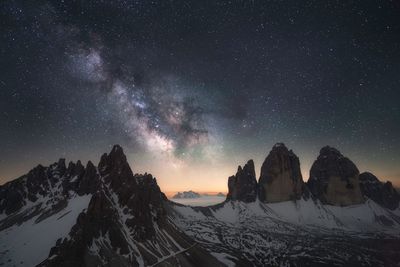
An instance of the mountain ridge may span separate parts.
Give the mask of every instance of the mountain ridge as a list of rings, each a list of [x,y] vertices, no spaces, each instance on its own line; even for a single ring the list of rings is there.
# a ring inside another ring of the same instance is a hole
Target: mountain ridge
[[[0,241],[10,247],[2,253],[1,264],[20,264],[44,266],[146,266],[156,264],[162,265],[174,264],[178,261],[185,262],[187,266],[193,266],[193,261],[198,266],[221,265],[219,261],[212,256],[193,240],[176,227],[167,217],[164,203],[168,200],[160,190],[155,179],[149,174],[133,174],[121,147],[116,144],[109,154],[103,154],[97,168],[89,161],[83,171],[79,164],[78,172],[75,171],[77,165],[72,164],[69,172],[64,168],[64,164],[47,167],[39,166],[25,176],[0,188],[1,202],[4,206],[15,197],[10,192],[15,186],[20,187],[26,183],[26,190],[20,190],[17,195],[23,199],[17,207],[10,210],[5,207],[0,225]],[[34,246],[38,240],[32,240],[27,236],[20,236],[21,242],[14,242],[12,237],[22,232],[31,232],[37,225],[48,225],[52,227],[56,225],[63,229],[62,234],[55,231],[54,235],[46,235],[46,246]],[[59,225],[65,216],[70,216],[68,225]],[[79,202],[79,207],[68,208],[74,202]],[[33,198],[38,194],[44,198]],[[38,183],[30,183],[33,178]],[[29,197],[32,203],[25,201]],[[36,253],[41,255],[27,255]],[[84,197],[85,201],[80,200]]]
[[[335,148],[328,146],[321,148],[319,155],[312,165],[310,171],[310,178],[304,183],[300,169],[300,161],[296,154],[282,143],[277,143],[273,147],[261,166],[260,176],[257,183],[255,175],[254,164],[251,159],[245,164],[243,170],[239,164],[237,174],[228,178],[228,191],[227,200],[239,200],[247,202],[252,202],[258,199],[265,202],[272,203],[311,197],[319,200],[323,203],[338,206],[345,206],[363,203],[372,196],[365,191],[361,192],[361,187],[363,182],[359,180],[360,173],[357,167],[351,160],[344,156]],[[380,204],[384,204],[386,208],[394,209],[399,206],[400,196],[397,191],[390,182],[388,182],[378,190],[386,190],[390,195],[393,200],[386,200],[385,204],[381,200]],[[252,167],[249,175],[248,182],[242,182],[242,186],[237,182],[241,176],[244,169],[248,168],[249,161]],[[241,190],[250,196],[245,197],[241,196],[236,196]],[[379,180],[374,176],[379,183],[375,186],[381,186]],[[256,188],[257,194],[251,188]],[[373,200],[377,199],[376,195]]]
[[[39,165],[26,174],[0,187],[0,242],[3,246],[0,263],[8,265],[71,266],[147,266],[155,264],[159,266],[177,265],[186,266],[271,266],[280,265],[299,266],[330,265],[341,265],[394,266],[400,259],[395,252],[400,248],[400,210],[398,206],[398,194],[388,183],[383,184],[376,178],[360,179],[360,191],[366,200],[355,203],[328,203],[320,196],[315,196],[302,180],[297,156],[280,143],[273,148],[257,184],[253,163],[250,159],[243,168],[239,166],[236,174],[228,179],[229,194],[223,203],[207,207],[190,207],[172,202],[162,192],[151,174],[134,174],[121,147],[116,144],[109,153],[103,154],[97,167],[90,160],[84,167],[80,161],[66,165],[63,158],[47,167]],[[264,199],[260,198],[260,180],[264,187],[270,185],[278,191],[289,185],[277,195],[283,201],[268,201],[268,189]],[[338,150],[323,148],[319,156],[323,158],[326,151],[333,154],[332,161],[345,159]],[[392,245],[385,250],[374,247],[376,243]],[[387,191],[391,196],[382,200]],[[342,260],[341,254],[349,256]],[[332,254],[331,250],[341,247]],[[324,182],[330,183],[329,176]]]

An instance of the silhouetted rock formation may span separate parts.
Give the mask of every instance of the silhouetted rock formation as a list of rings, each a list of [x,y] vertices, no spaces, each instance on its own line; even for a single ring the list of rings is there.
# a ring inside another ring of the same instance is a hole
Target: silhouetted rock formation
[[[94,193],[96,192],[98,188],[100,183],[99,178],[96,167],[95,167],[91,161],[88,161],[83,175],[80,180],[79,187],[78,185],[77,191],[79,195],[82,195],[90,193]]]
[[[165,196],[160,190],[155,179],[149,174],[140,175],[138,174],[134,175],[128,163],[121,147],[117,145],[115,145],[109,155],[104,154],[101,159],[98,168],[104,180],[105,184],[116,195],[119,205],[126,208],[125,212],[132,214],[135,219],[127,219],[127,225],[136,228],[135,237],[142,239],[149,238],[155,231],[153,227],[153,220],[160,221],[163,217],[164,211],[162,207],[162,200],[166,200]],[[133,220],[136,225],[131,225]]]
[[[0,186],[0,201],[0,213],[5,212],[6,214],[10,214],[16,212],[25,205],[27,201],[36,202],[39,198],[43,198],[49,196],[58,183],[65,180],[66,185],[67,183],[65,176],[67,170],[65,166],[65,159],[61,159],[57,162],[52,164],[48,167],[46,167],[39,165],[31,170],[28,174],[24,175],[19,178]]]
[[[277,143],[273,148],[265,160],[261,168],[260,178],[258,186],[259,190],[259,197],[261,201],[270,202],[276,202],[300,199],[304,191],[304,184],[300,168],[299,158],[294,154],[292,150],[289,151],[283,143]]]
[[[342,206],[363,203],[364,199],[361,193],[359,183],[359,171],[353,162],[341,154],[337,149],[325,145],[320,151],[320,153],[317,159],[313,164],[310,171],[310,177],[307,183],[309,189],[314,196],[323,202],[321,203]]]
[[[386,183],[380,182],[376,176],[369,172],[364,172],[359,175],[360,184],[360,188],[363,195],[371,199],[377,203],[389,209],[393,210],[399,207],[400,195],[393,186],[391,182],[387,181]]]
[[[175,199],[183,199],[192,198],[190,199],[196,198],[200,198],[201,196],[200,194],[191,190],[187,191],[185,191],[176,193],[172,198]]]
[[[75,224],[69,234],[70,238],[60,239],[51,250],[49,258],[39,265],[42,266],[149,266],[165,259],[165,264],[175,266],[182,262],[195,262],[201,266],[220,266],[219,262],[199,246],[191,250],[191,254],[184,254],[169,258],[177,252],[193,246],[194,242],[188,237],[177,229],[167,218],[167,199],[158,186],[155,178],[148,174],[133,174],[121,147],[116,145],[109,154],[103,154],[97,169],[89,162],[82,177],[79,189],[93,195],[86,211],[80,213]],[[98,169],[100,176],[95,175]]]
[[[67,216],[78,210],[83,212],[76,215],[76,223],[71,227],[60,231],[60,236],[67,236],[61,232],[69,230],[68,238],[60,238],[55,243],[40,247],[49,251],[49,257],[42,262],[24,262],[24,265],[56,266],[148,266],[160,261],[169,266],[191,266],[195,263],[200,266],[222,266],[219,262],[203,248],[178,229],[167,216],[169,202],[158,186],[156,179],[149,174],[133,174],[121,147],[117,145],[112,148],[111,153],[102,155],[98,168],[89,161],[84,168],[80,161],[76,163],[70,162],[66,168],[63,158],[48,167],[40,165],[34,168],[26,175],[0,186],[0,216],[6,215],[0,219],[0,231],[7,231],[16,225],[23,225],[28,228],[36,224],[44,223],[54,228],[47,219],[52,217],[54,221],[60,222]],[[16,264],[8,249],[5,254],[9,259],[1,258],[0,263]],[[87,209],[79,209],[80,201],[87,202]],[[52,229],[52,235],[57,229]],[[57,224],[64,227],[64,223]]]
[[[158,187],[156,179],[149,174],[133,174],[121,147],[116,144],[109,154],[102,155],[98,168],[89,161],[85,167],[79,162],[66,164],[63,158],[48,167],[39,165],[23,176],[0,187],[0,237],[2,249],[0,265],[53,266],[220,266],[226,263],[238,266],[303,265],[363,265],[366,258],[369,266],[379,266],[384,258],[388,266],[395,266],[399,261],[399,241],[392,238],[400,232],[400,219],[398,215],[399,195],[394,189],[390,182],[382,183],[371,173],[359,174],[355,165],[334,148],[324,147],[310,171],[311,176],[308,184],[314,195],[324,203],[336,205],[349,205],[364,202],[362,194],[372,200],[365,204],[347,208],[333,208],[321,205],[318,201],[309,200],[271,205],[257,202],[248,204],[242,202],[254,202],[258,195],[262,201],[269,202],[296,200],[307,195],[308,191],[302,179],[298,157],[279,142],[273,148],[263,163],[258,186],[253,161],[248,161],[243,168],[239,166],[236,175],[229,178],[227,200],[238,200],[232,202],[228,201],[209,207],[189,207],[169,201]],[[377,235],[391,235],[378,243]],[[286,250],[287,244],[296,244],[297,249]],[[349,252],[347,260],[336,259]],[[326,246],[321,254],[321,239]],[[356,231],[363,233],[361,238],[356,238]],[[253,254],[256,243],[257,253]],[[387,249],[388,243],[392,249]]]
[[[236,175],[228,178],[228,189],[229,191],[227,195],[227,200],[238,200],[246,202],[252,202],[256,200],[257,194],[257,181],[256,181],[254,164],[253,160],[249,160],[243,167],[239,166]]]

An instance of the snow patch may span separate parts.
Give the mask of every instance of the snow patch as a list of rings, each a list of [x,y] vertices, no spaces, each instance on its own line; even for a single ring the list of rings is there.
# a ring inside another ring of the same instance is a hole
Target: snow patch
[[[185,218],[189,218],[201,220],[207,218],[200,212],[195,211],[192,207],[174,205],[174,210],[179,214]]]
[[[85,195],[83,196],[77,196],[69,200],[67,207],[55,214],[37,223],[34,222],[40,215],[40,214],[19,225],[15,225],[0,232],[0,265],[8,265],[35,266],[47,258],[50,250],[55,244],[58,238],[62,238],[67,236],[70,230],[75,223],[80,212],[87,207],[92,195]],[[63,216],[61,220],[59,216]]]
[[[232,261],[229,259],[235,259],[235,258],[225,253],[221,253],[211,252],[210,254],[216,258],[217,258],[217,260],[221,262],[227,266],[230,267],[232,266],[233,267],[237,265]]]

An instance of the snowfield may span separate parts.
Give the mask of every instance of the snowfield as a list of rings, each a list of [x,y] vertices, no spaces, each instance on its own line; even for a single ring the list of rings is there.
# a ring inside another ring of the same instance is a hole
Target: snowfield
[[[196,208],[185,206],[175,206],[174,208],[182,217],[191,219],[204,220],[216,219],[221,222],[229,224],[235,224],[242,223],[249,220],[264,224],[275,224],[276,220],[300,226],[318,227],[325,231],[331,229],[336,229],[346,231],[369,233],[381,232],[387,234],[391,234],[398,237],[400,233],[400,219],[396,213],[382,207],[377,204],[372,200],[368,200],[363,204],[342,207],[327,205],[323,205],[318,201],[301,199],[297,201],[290,201],[275,203],[262,203],[258,200],[251,203],[246,203],[239,201],[234,201],[226,202],[219,206]],[[204,211],[208,209],[213,216],[205,216]]]
[[[243,258],[251,262],[256,266],[275,265],[281,266],[297,264],[304,265],[314,264],[317,259],[321,264],[340,265],[352,263],[360,265],[373,266],[390,266],[400,261],[397,250],[400,246],[400,218],[393,212],[380,206],[371,200],[367,200],[364,204],[342,207],[323,205],[318,201],[301,199],[297,201],[289,201],[277,203],[262,203],[258,201],[247,203],[236,201],[228,201],[221,204],[209,207],[190,207],[172,204],[175,213],[173,220],[187,234],[206,247],[210,252],[222,262],[229,266]]]
[[[59,238],[63,238],[67,236],[72,227],[76,222],[78,215],[88,206],[91,195],[78,196],[77,195],[68,200],[68,204],[64,209],[37,223],[35,222],[42,213],[35,216],[19,225],[15,225],[0,231],[0,265],[9,266],[35,266],[48,257],[50,249],[54,246]],[[28,207],[29,210],[35,207]],[[28,210],[25,208],[22,212]]]

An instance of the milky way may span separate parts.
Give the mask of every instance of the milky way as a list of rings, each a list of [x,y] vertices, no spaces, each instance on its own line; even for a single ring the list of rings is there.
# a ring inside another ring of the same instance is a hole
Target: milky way
[[[205,112],[192,93],[186,93],[179,79],[170,75],[159,73],[148,81],[144,82],[144,77],[138,77],[131,68],[124,66],[116,73],[108,68],[109,63],[101,56],[102,50],[93,46],[85,49],[73,49],[74,53],[70,54],[67,65],[70,75],[77,79],[90,83],[90,87],[106,96],[107,103],[115,119],[121,123],[123,132],[129,137],[131,142],[140,146],[148,152],[161,155],[168,159],[167,163],[178,164],[191,157],[195,153],[206,157],[205,153],[210,148],[210,141],[214,139],[208,129]]]
[[[1,1],[0,6],[1,25],[0,48],[0,150],[5,155],[0,160],[0,178],[3,183],[22,174],[38,163],[48,164],[60,157],[97,161],[100,154],[117,142],[124,147],[135,171],[155,173],[166,190],[226,188],[226,177],[235,172],[236,166],[253,157],[258,168],[274,143],[285,142],[300,158],[304,179],[308,178],[309,168],[323,145],[335,146],[354,161],[361,171],[370,170],[383,180],[389,179],[400,185],[400,134],[399,87],[400,41],[399,4],[390,2],[354,1],[350,2],[316,1],[274,1],[191,1],[179,2],[113,1],[109,3],[86,1],[43,1],[36,3],[21,1]]]

